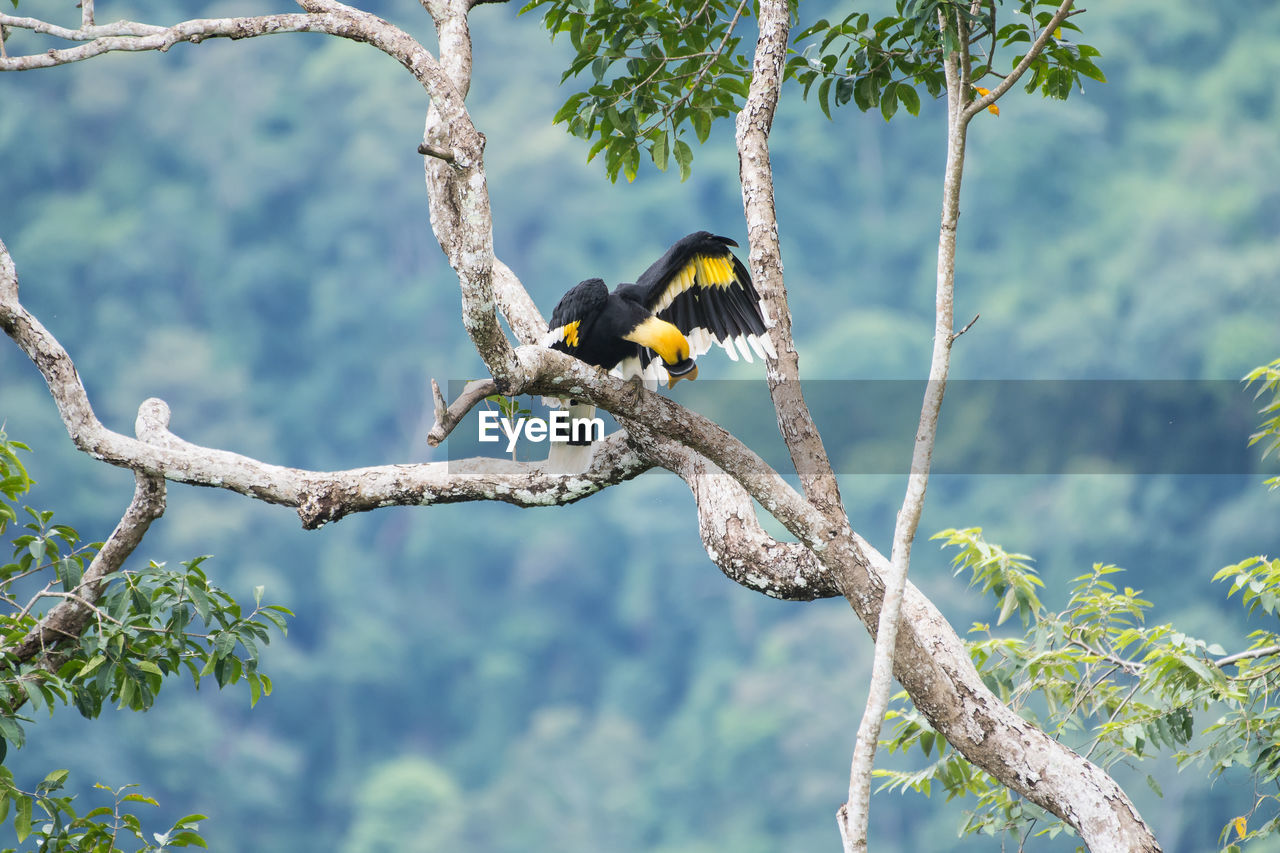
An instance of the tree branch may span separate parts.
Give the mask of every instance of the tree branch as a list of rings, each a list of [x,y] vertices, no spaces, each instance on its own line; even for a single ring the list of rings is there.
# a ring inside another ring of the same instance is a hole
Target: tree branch
[[[433,394],[435,417],[435,423],[427,435],[427,444],[433,447],[438,446],[476,405],[487,397],[497,393],[496,383],[491,380],[474,380],[467,383],[462,392],[452,405],[446,406],[437,382],[433,379],[431,383]]]
[[[1074,0],[1063,0],[1046,27],[1042,31],[1018,64],[1001,82],[986,95],[972,102],[962,111],[961,118],[966,124],[975,115],[996,102],[1014,85],[1038,57],[1057,28],[1071,13]]]
[[[790,13],[784,0],[762,0],[759,9],[759,33],[748,96],[736,122],[736,138],[744,209],[750,246],[750,260],[753,276],[765,303],[779,358],[766,360],[767,379],[780,430],[807,497],[837,527],[847,527],[839,488],[819,433],[803,396],[799,375],[799,358],[792,338],[791,321],[783,275],[768,140],[778,100],[790,26]]]
[[[637,424],[629,424],[628,429],[631,440],[647,457],[681,477],[689,487],[695,500],[701,538],[708,557],[735,583],[782,600],[805,601],[841,595],[832,572],[817,558],[812,550],[796,543],[779,542],[761,528],[752,499],[736,480],[722,472],[704,458],[685,447]]]
[[[893,664],[912,548],[924,504],[940,412],[948,377],[950,352],[954,340],[953,325],[955,244],[964,156],[966,123],[959,120],[967,94],[966,83],[968,62],[963,31],[959,40],[962,47],[944,59],[948,104],[947,158],[944,173],[941,222],[937,258],[934,337],[929,375],[914,443],[906,493],[895,524],[890,571],[884,576],[885,590],[878,625],[869,694],[859,727],[851,765],[848,798],[837,819],[846,853],[866,853],[872,771],[879,738],[892,689]],[[945,26],[944,11],[939,11],[940,22]],[[957,15],[956,26],[964,26]]]
[[[1280,645],[1273,645],[1231,654],[1214,661],[1215,666],[1222,668],[1242,660],[1254,659],[1280,653]]]
[[[118,571],[142,540],[152,522],[164,513],[166,487],[163,478],[139,472],[136,476],[136,488],[130,504],[120,521],[91,562],[74,594],[52,608],[20,642],[0,655],[0,659],[10,656],[20,662],[25,662],[39,654],[49,654],[62,641],[79,637],[89,624],[95,613],[95,605],[105,588],[110,575]]]
[[[391,505],[423,505],[481,500],[499,501],[524,506],[545,506],[575,502],[606,487],[630,479],[651,467],[619,438],[603,441],[587,471],[571,479],[549,474],[532,465],[483,458],[409,465],[388,465],[335,472],[317,472],[272,465],[242,455],[187,443],[168,431],[169,407],[154,398],[143,403],[139,417],[146,420],[147,440],[134,439],[109,430],[97,419],[71,358],[56,339],[18,301],[18,284],[11,256],[0,241],[0,326],[33,361],[43,376],[73,442],[79,449],[104,462],[177,482],[228,489],[270,503],[296,507],[305,528],[312,529],[354,513]]]
[[[336,34],[343,21],[335,16],[294,13],[251,17],[192,20],[166,27],[124,21],[102,26],[83,26],[78,31],[60,27],[32,18],[12,16],[0,13],[0,26],[46,34],[65,41],[84,42],[76,47],[50,50],[42,53],[0,59],[0,71],[19,71],[63,65],[118,51],[166,51],[179,42],[197,43],[210,38],[229,38],[236,39],[291,32],[322,32]]]

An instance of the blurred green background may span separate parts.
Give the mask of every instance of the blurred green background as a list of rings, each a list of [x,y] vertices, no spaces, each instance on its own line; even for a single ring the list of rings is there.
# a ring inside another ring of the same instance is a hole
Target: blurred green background
[[[174,816],[200,810],[214,849],[245,851],[814,851],[839,849],[833,813],[843,798],[872,646],[845,603],[780,604],[725,581],[701,550],[687,488],[656,472],[570,508],[525,511],[487,505],[385,510],[305,533],[291,511],[212,491],[173,486],[168,511],[133,558],[175,562],[208,552],[214,580],[246,600],[255,584],[297,613],[288,636],[263,654],[276,692],[250,713],[246,690],[195,692],[175,683],[147,715],[108,712],[92,723],[67,710],[33,727],[28,747],[7,759],[20,779],[67,766],[80,784],[140,782]],[[181,437],[283,464],[321,470],[445,458],[423,440],[431,421],[429,381],[477,377],[483,369],[460,324],[458,287],[430,232],[419,154],[426,95],[398,65],[373,49],[314,36],[292,35],[104,58],[66,68],[0,76],[0,233],[18,265],[24,303],[68,346],[103,422],[127,434],[143,398],[164,397]],[[957,318],[983,317],[955,347],[955,378],[1232,380],[1280,354],[1279,6],[1258,0],[1205,7],[1189,0],[1132,0],[1091,9],[1079,19],[1110,81],[1054,103],[1016,91],[971,128],[959,240]],[[805,377],[827,379],[917,379],[928,372],[943,147],[943,105],[926,102],[919,119],[838,112],[832,122],[788,89],[772,138],[784,259]],[[557,85],[567,51],[511,5],[477,7],[472,115],[485,135],[497,249],[546,312],[579,279],[631,280],[680,235],[704,228],[745,241],[731,127],[721,125],[697,154],[690,181],[644,169],[635,184],[614,186],[550,117],[568,93]],[[1249,628],[1211,573],[1254,553],[1279,553],[1275,501],[1253,476],[1116,475],[935,477],[921,531],[982,524],[991,540],[1037,557],[1051,607],[1064,601],[1066,582],[1097,561],[1120,563],[1164,619],[1231,647]],[[0,344],[0,422],[35,449],[33,505],[53,507],[89,539],[105,539],[131,495],[132,476],[74,452],[38,374],[14,346]],[[1252,791],[1190,771],[1163,774],[1161,800],[1135,775],[1120,774],[1168,852],[1210,850],[1223,823],[1252,805]],[[963,804],[892,795],[877,801],[871,830],[878,850],[995,850],[995,840],[955,838]],[[842,482],[854,528],[887,550],[904,477],[868,474]],[[947,556],[921,543],[912,576],[962,630],[990,609],[949,572]],[[247,3],[104,3],[97,16],[152,21],[276,10]],[[366,4],[432,45],[428,16],[413,0]],[[707,357],[703,378],[755,379],[761,368]],[[58,19],[75,11],[23,0],[21,12]],[[998,442],[999,423],[954,425]]]

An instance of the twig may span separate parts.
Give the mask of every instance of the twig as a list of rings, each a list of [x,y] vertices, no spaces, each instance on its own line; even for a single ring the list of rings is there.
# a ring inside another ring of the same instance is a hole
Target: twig
[[[1280,653],[1280,645],[1274,645],[1265,647],[1243,651],[1229,655],[1214,661],[1215,666],[1221,668],[1241,660],[1252,659]]]
[[[418,146],[418,153],[438,159],[450,164],[456,164],[456,157],[451,151],[434,146],[424,142]]]
[[[953,342],[972,328],[974,324],[979,320],[981,314],[975,314],[974,318],[959,331],[952,334],[950,337],[951,342]]]
[[[498,392],[496,384],[493,379],[474,380],[467,383],[462,392],[452,405],[446,407],[444,398],[437,383],[433,378],[432,386],[435,414],[435,423],[427,435],[427,443],[433,447],[438,446],[476,405],[485,398]]]

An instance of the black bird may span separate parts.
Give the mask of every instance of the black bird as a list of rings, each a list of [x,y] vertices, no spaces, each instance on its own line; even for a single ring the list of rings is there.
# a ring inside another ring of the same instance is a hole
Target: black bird
[[[587,279],[566,293],[555,308],[544,344],[626,378],[638,377],[660,381],[668,377],[672,387],[680,378],[695,379],[698,373],[694,359],[718,343],[735,362],[739,353],[752,362],[752,350],[761,357],[777,355],[768,335],[765,311],[746,268],[728,247],[739,245],[733,240],[701,231],[680,239],[633,284],[619,284],[611,294],[601,278]]]
[[[753,351],[762,358],[777,355],[767,331],[769,323],[747,269],[728,247],[739,245],[733,240],[701,231],[680,239],[633,284],[619,284],[611,294],[601,278],[586,279],[565,294],[555,308],[543,344],[628,379],[638,378],[653,384],[667,379],[672,387],[678,380],[697,378],[696,358],[718,343],[735,362],[740,352],[750,363]],[[584,471],[590,460],[590,442],[576,439],[566,444],[553,444],[547,467],[565,474]],[[570,402],[569,415],[573,419],[593,417],[595,407]]]

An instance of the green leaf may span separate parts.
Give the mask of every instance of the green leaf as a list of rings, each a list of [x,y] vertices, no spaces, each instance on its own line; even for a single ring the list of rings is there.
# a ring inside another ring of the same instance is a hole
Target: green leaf
[[[902,85],[898,87],[897,93],[902,105],[911,116],[919,116],[920,104],[920,100],[919,95],[913,87],[909,85]]]
[[[158,806],[158,802],[154,799],[145,795],[137,793],[130,793],[125,795],[121,799],[122,802],[140,802],[159,807]]]
[[[1078,58],[1072,65],[1073,69],[1086,76],[1099,82],[1106,83],[1107,81],[1105,76],[1101,70],[1089,60],[1085,58]]]
[[[188,831],[182,831],[171,836],[169,840],[169,846],[177,847],[196,846],[202,848],[207,849],[207,844],[202,837],[194,832]]]
[[[31,832],[32,816],[32,800],[24,796],[17,799],[17,811],[14,821],[14,826],[17,842],[22,843]]]
[[[99,654],[91,658],[89,662],[82,668],[78,674],[78,679],[85,680],[100,666],[108,660],[105,655]]]
[[[226,656],[231,653],[234,648],[237,641],[237,635],[231,631],[228,630],[217,633],[214,643],[214,657],[221,658]]]
[[[826,77],[819,87],[818,95],[820,107],[825,116],[830,120],[832,118],[830,108],[829,97],[834,78]]]
[[[4,715],[0,715],[0,736],[6,742],[20,748],[25,744],[25,733],[17,721],[12,717]]]
[[[705,143],[709,137],[712,120],[711,114],[704,110],[700,110],[692,113],[692,121],[697,138],[700,143]]]
[[[891,84],[885,88],[880,103],[880,110],[886,122],[890,120],[897,111],[898,103],[898,90],[901,88],[910,88],[900,84]]]
[[[63,769],[50,771],[38,786],[46,792],[50,792],[56,790],[62,786],[69,774],[69,770]]]
[[[650,148],[651,157],[655,166],[661,171],[666,171],[669,165],[670,150],[669,145],[669,137],[667,131],[661,131],[654,140]]]
[[[691,165],[693,157],[692,150],[688,144],[681,139],[677,139],[674,148],[674,155],[680,170],[681,182],[685,181],[691,174]]]

